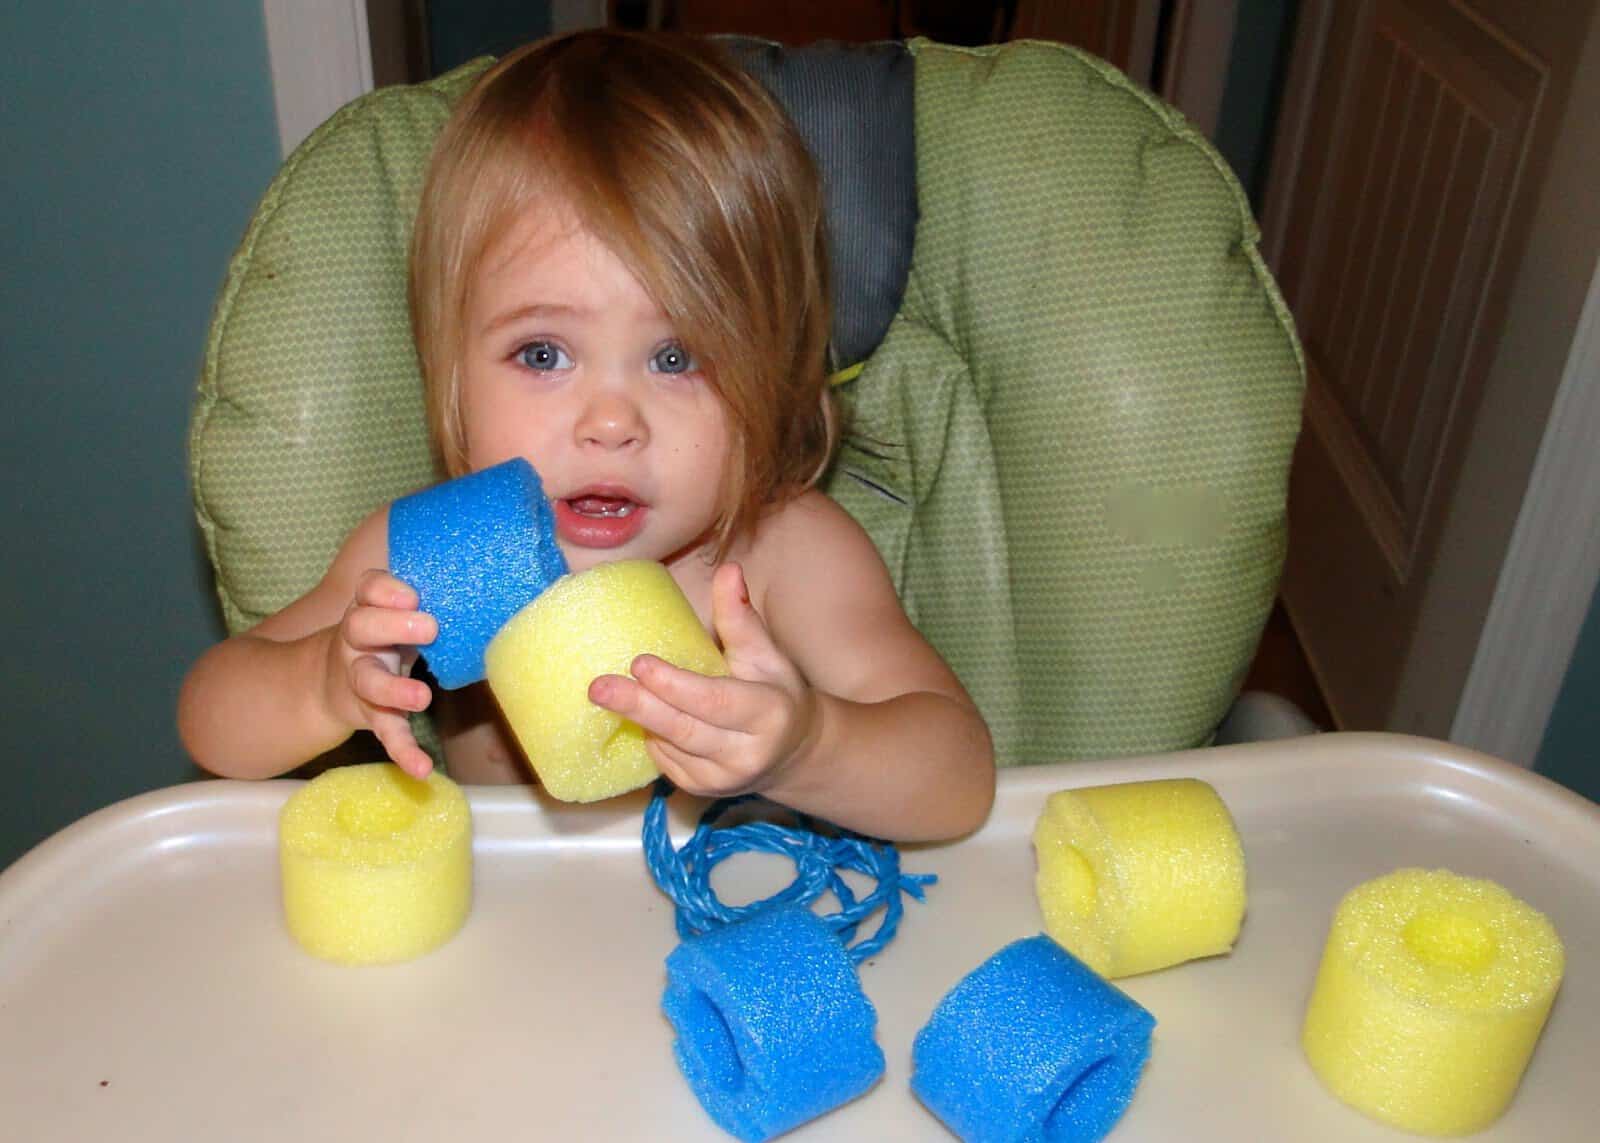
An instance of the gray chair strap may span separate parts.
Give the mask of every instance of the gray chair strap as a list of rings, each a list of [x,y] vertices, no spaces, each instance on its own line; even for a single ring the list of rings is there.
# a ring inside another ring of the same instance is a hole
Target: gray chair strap
[[[864,361],[876,349],[901,305],[910,266],[917,218],[913,59],[903,44],[891,42],[860,45],[829,43],[792,47],[746,37],[718,37],[731,54],[778,99],[796,125],[816,161],[824,187],[833,298],[832,344],[835,369]]]

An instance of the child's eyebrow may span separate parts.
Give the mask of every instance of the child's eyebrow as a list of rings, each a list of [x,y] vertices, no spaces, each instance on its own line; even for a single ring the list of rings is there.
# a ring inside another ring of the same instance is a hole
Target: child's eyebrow
[[[506,326],[529,318],[558,316],[573,317],[587,317],[593,312],[587,308],[561,303],[532,303],[513,308],[496,315],[484,326],[483,333],[491,333]]]

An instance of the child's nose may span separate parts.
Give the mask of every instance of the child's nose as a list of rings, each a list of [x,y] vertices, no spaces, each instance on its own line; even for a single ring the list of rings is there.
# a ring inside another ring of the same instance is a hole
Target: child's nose
[[[592,394],[581,411],[575,429],[575,434],[580,445],[612,449],[624,449],[643,445],[649,439],[645,420],[637,403],[628,394],[610,388]]]

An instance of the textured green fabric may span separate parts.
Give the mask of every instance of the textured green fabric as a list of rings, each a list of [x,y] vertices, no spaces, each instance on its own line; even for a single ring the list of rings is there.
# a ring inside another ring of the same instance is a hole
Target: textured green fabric
[[[1178,115],[1099,60],[1058,44],[1024,43],[970,50],[916,43],[919,222],[907,295],[898,321],[849,392],[858,436],[877,456],[847,450],[828,490],[865,522],[887,558],[909,613],[960,674],[987,716],[1004,764],[1183,748],[1205,742],[1235,695],[1270,607],[1284,552],[1287,467],[1299,420],[1304,367],[1289,316],[1256,250],[1257,231],[1235,180],[1212,148]]]
[[[860,377],[842,389],[854,428],[826,489],[864,524],[884,554],[911,615],[969,685],[991,723],[1003,765],[1184,747],[1205,741],[1233,698],[1269,608],[1283,557],[1288,459],[1298,425],[1303,366],[1289,317],[1258,256],[1248,207],[1219,157],[1180,117],[1099,61],[1058,45],[1024,43],[972,50],[916,43],[919,227],[905,306]],[[239,630],[302,594],[319,578],[344,535],[370,509],[430,479],[418,376],[404,305],[404,250],[427,149],[450,104],[484,65],[480,62],[420,88],[380,90],[337,114],[291,157],[252,221],[216,309],[190,440],[196,504],[230,629]]]
[[[481,60],[422,86],[383,88],[343,107],[296,149],[267,190],[233,259],[213,315],[190,431],[190,471],[198,521],[215,570],[224,617],[231,632],[242,630],[291,602],[319,580],[345,536],[373,508],[432,480],[419,367],[412,347],[406,293],[407,246],[428,152],[452,105],[488,63]]]

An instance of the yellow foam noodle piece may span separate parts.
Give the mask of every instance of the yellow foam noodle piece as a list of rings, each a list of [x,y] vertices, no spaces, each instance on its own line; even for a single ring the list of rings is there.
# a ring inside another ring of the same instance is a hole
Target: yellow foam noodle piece
[[[627,676],[634,657],[647,653],[703,675],[725,675],[728,667],[716,645],[665,566],[652,561],[633,560],[608,563],[562,577],[509,620],[486,648],[485,659],[489,684],[508,722],[542,784],[552,796],[565,801],[592,802],[626,792],[650,782],[659,773],[645,750],[645,731],[635,723],[590,702],[587,693],[592,680],[605,673]]]
[[[458,785],[435,770],[426,780],[414,780],[389,762],[334,768],[316,777],[291,797],[279,815],[279,838],[282,898],[288,928],[300,945],[315,956],[345,964],[377,964],[409,960],[444,944],[460,929],[470,909],[472,876],[470,809]]]
[[[1211,785],[1192,778],[1137,782],[1061,791],[1049,797],[1032,836],[1037,859],[1036,891],[1049,936],[1106,979],[1129,976],[1232,950],[1246,908],[1246,872],[1242,847],[1228,809]]]
[[[1493,881],[1464,877],[1445,870],[1402,869],[1360,885],[1347,894],[1336,910],[1302,1029],[1302,1044],[1311,1066],[1327,1088],[1342,1101],[1376,1119],[1408,1131],[1432,1135],[1458,1135],[1480,1130],[1498,1117],[1511,1100],[1540,1035],[1564,971],[1564,948],[1549,919]]]

